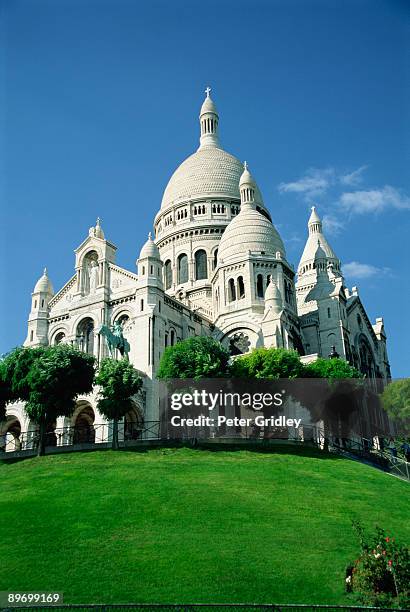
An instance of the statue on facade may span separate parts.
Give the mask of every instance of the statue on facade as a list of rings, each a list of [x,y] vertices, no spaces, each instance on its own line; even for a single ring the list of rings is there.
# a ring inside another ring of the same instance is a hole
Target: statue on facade
[[[88,274],[89,272],[89,283],[90,293],[94,293],[97,287],[98,281],[98,266],[96,262],[95,261],[91,261],[89,267]]]
[[[123,358],[127,358],[130,350],[130,346],[123,334],[123,329],[121,323],[118,321],[116,321],[111,330],[109,326],[103,325],[101,326],[97,333],[105,337],[106,343],[111,357],[114,358],[115,356],[115,351],[118,350]]]

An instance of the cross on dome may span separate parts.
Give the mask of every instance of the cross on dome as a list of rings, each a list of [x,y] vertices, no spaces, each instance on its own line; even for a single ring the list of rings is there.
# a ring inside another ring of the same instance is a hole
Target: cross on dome
[[[211,89],[208,85],[205,90],[206,96],[208,99],[210,96]]]

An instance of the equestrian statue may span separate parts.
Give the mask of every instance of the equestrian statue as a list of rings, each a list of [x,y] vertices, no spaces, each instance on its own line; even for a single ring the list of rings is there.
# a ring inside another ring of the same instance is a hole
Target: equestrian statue
[[[130,344],[126,339],[123,334],[123,329],[121,324],[118,320],[112,327],[112,329],[108,326],[102,324],[97,333],[105,337],[105,340],[111,357],[114,358],[115,356],[115,351],[118,350],[123,358],[128,359],[128,355],[130,350]]]

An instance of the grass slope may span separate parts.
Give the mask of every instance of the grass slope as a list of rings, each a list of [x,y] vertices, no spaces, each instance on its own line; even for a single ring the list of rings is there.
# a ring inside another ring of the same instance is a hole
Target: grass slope
[[[198,602],[350,603],[354,600],[343,591],[345,565],[356,557],[358,546],[351,529],[351,518],[360,519],[365,526],[372,527],[377,523],[389,530],[403,542],[410,538],[408,515],[410,488],[408,484],[362,464],[321,454],[254,453],[247,451],[216,452],[185,449],[161,449],[144,453],[103,451],[36,458],[10,464],[0,463],[1,492],[0,505],[0,590],[62,591],[67,603]]]

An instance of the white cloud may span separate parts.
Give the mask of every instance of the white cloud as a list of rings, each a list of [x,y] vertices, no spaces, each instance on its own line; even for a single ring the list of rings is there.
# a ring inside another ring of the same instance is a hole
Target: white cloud
[[[367,165],[363,165],[356,170],[344,175],[341,175],[339,178],[340,183],[351,186],[357,185],[362,182],[362,174],[368,167]]]
[[[339,235],[345,226],[344,222],[339,219],[333,215],[329,214],[325,214],[322,219],[323,228],[325,233],[334,236]]]
[[[381,268],[368,264],[353,261],[343,265],[342,270],[344,275],[352,279],[365,279],[373,277],[377,275],[384,275],[389,273],[390,269],[385,267]]]
[[[362,190],[351,192],[346,192],[341,195],[339,201],[342,208],[349,212],[360,214],[371,212],[381,212],[387,208],[406,209],[410,209],[410,198],[403,194],[393,187],[387,185],[380,189],[368,190]]]
[[[279,184],[278,189],[280,193],[290,193],[288,192],[303,194],[305,195],[307,199],[323,194],[329,187],[333,181],[334,171],[332,168],[324,169],[320,169],[310,168],[303,177],[296,181],[287,183],[283,182]]]

